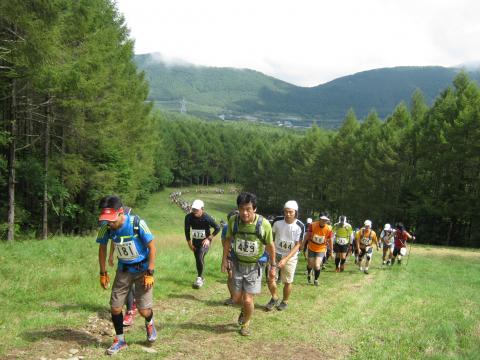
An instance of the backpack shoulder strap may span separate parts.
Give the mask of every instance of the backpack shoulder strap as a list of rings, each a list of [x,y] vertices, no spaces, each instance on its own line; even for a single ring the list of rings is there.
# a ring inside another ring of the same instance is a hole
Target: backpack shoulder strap
[[[140,220],[141,220],[139,216],[138,215],[134,215],[133,218],[133,230],[135,235],[139,236],[140,231],[139,230],[140,224]]]
[[[234,236],[238,233],[239,223],[239,216],[240,215],[236,214],[234,219],[233,229],[232,230],[232,235]]]
[[[258,218],[255,229],[256,234],[259,239],[263,239],[263,233],[262,229],[263,221],[263,217],[262,215],[258,215]]]

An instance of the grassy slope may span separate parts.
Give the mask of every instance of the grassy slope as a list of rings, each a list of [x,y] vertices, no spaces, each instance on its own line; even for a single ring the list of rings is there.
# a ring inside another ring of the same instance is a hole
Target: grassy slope
[[[194,258],[185,245],[182,233],[183,213],[169,202],[167,191],[153,196],[148,206],[137,211],[146,219],[156,236],[159,252],[155,292],[155,317],[161,324],[158,341],[152,346],[159,358],[288,358],[419,359],[476,358],[480,352],[480,255],[478,251],[415,246],[407,266],[383,269],[378,266],[379,254],[375,254],[371,275],[365,276],[357,271],[350,260],[344,274],[333,273],[331,263],[322,274],[320,288],[305,285],[303,273],[305,264],[303,258],[299,265],[290,307],[286,312],[265,313],[261,308],[269,299],[267,288],[256,299],[257,307],[252,324],[254,336],[242,339],[237,333],[236,319],[239,310],[221,305],[227,293],[223,274],[219,271],[221,251],[218,240],[207,257],[206,284],[199,292],[190,287],[195,275]],[[0,338],[0,358],[47,358],[68,357],[68,349],[75,348],[81,351],[77,354],[92,358],[102,357],[111,340],[108,309],[109,292],[101,289],[98,284],[97,247],[92,238],[55,238],[45,241],[32,241],[0,245]],[[200,194],[190,192],[184,196],[189,200],[198,197],[205,201],[207,211],[220,220],[234,204],[234,195]],[[118,357],[133,359],[153,357],[141,348],[145,346],[142,321],[138,320],[127,334],[130,348]]]

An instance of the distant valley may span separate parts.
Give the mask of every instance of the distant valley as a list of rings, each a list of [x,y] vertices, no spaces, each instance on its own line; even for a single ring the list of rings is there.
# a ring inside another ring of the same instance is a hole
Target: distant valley
[[[183,111],[202,118],[231,120],[244,119],[274,123],[284,126],[309,126],[313,123],[326,128],[337,128],[342,122],[347,111],[352,107],[359,119],[366,117],[370,111],[375,110],[381,118],[387,117],[401,101],[409,102],[414,91],[419,88],[429,105],[444,90],[450,85],[460,69],[434,66],[424,67],[401,67],[374,69],[338,78],[332,81],[313,87],[299,87],[266,75],[257,71],[244,69],[204,67],[187,64],[171,65],[161,61],[153,54],[136,55],[135,60],[140,70],[144,71],[150,84],[149,100],[159,108],[172,111]],[[470,78],[480,83],[480,70],[467,71]]]

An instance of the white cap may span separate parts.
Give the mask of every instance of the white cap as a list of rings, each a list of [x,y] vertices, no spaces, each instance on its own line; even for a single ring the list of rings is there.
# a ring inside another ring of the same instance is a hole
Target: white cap
[[[327,216],[323,215],[318,219],[328,221],[330,220]]]
[[[390,231],[391,230],[391,226],[388,222],[386,225],[385,223],[384,230],[386,231]]]
[[[197,199],[193,201],[192,205],[192,209],[202,209],[204,206],[204,202],[201,200]]]
[[[284,206],[284,210],[286,208],[292,209],[296,211],[298,211],[298,205],[296,201],[294,200],[289,200],[291,201],[287,201]]]
[[[308,224],[312,223],[312,218],[307,218],[306,223],[307,221],[307,225]]]
[[[372,226],[372,222],[369,220],[365,220],[364,225],[364,226],[368,226],[371,227]]]

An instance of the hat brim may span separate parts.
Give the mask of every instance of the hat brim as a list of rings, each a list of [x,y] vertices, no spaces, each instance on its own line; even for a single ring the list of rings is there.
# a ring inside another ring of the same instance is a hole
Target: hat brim
[[[319,219],[319,220],[323,220],[327,221],[331,220],[329,218],[325,216],[321,216]]]
[[[109,212],[102,211],[102,212],[99,217],[98,221],[115,221],[117,220],[119,215],[122,212],[119,210],[117,211],[107,211]]]

